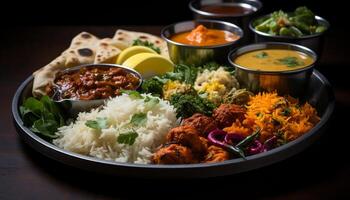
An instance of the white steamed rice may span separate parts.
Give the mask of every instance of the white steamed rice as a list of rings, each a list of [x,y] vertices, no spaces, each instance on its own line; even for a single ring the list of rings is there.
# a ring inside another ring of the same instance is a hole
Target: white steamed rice
[[[113,160],[118,162],[141,163],[145,164],[150,163],[150,159],[155,149],[160,145],[165,142],[165,136],[170,129],[177,125],[176,113],[174,108],[168,102],[158,98],[160,103],[152,105],[145,103],[144,99],[131,99],[128,95],[124,94],[107,101],[106,105],[100,110],[95,109],[89,112],[80,113],[75,122],[67,126],[60,127],[57,133],[60,136],[52,142],[61,148],[77,153],[107,160]],[[117,139],[120,133],[124,133],[132,130],[137,132],[138,136],[133,145],[123,144],[118,144]],[[87,127],[85,124],[87,120],[95,120],[98,118],[107,118],[109,128],[100,130],[101,131]],[[147,121],[144,125],[131,127],[126,125],[130,122],[132,116],[136,113],[147,113]],[[156,98],[149,95],[142,94],[143,97],[148,96],[152,98]]]

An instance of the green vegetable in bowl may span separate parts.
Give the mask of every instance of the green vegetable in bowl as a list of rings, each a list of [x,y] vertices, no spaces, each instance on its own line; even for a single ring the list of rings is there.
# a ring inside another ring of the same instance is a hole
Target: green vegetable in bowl
[[[258,19],[254,22],[254,28],[259,31],[273,35],[287,36],[294,37],[300,37],[306,35],[311,35],[317,33],[321,33],[325,31],[326,27],[317,23],[314,13],[306,7],[298,7],[295,11],[291,13],[287,13],[282,11],[276,11],[272,13],[267,17],[265,17]]]
[[[57,137],[56,133],[59,127],[63,126],[66,124],[60,109],[48,96],[44,96],[39,100],[33,97],[28,97],[20,107],[20,113],[25,126],[29,127],[33,132],[38,133],[43,136],[47,139],[53,139]]]

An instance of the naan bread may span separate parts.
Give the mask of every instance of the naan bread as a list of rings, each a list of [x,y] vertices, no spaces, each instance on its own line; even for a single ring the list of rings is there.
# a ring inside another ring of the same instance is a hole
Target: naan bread
[[[153,43],[155,46],[160,48],[161,54],[161,55],[166,57],[169,58],[167,44],[164,40],[159,37],[147,33],[130,31],[129,31],[121,29],[117,30],[113,38],[117,47],[121,49],[124,49],[133,45],[134,40],[139,39],[142,41],[147,41]]]
[[[54,80],[57,73],[58,72],[68,68],[83,64],[97,63],[114,62],[121,50],[112,44],[113,42],[108,38],[104,39],[100,39],[95,36],[87,32],[83,32],[74,37],[72,41],[69,48],[63,52],[60,56],[44,67],[34,73],[33,91],[33,95],[37,97],[47,94],[46,93],[45,89],[48,84],[52,84]]]
[[[113,40],[109,38],[106,38],[99,41],[97,46],[96,49],[96,55],[94,61],[94,63],[115,63],[117,57],[120,53],[122,51],[118,48]]]
[[[46,94],[46,86],[53,83],[55,76],[58,72],[68,68],[83,64],[98,63],[114,63],[121,50],[126,48],[132,45],[135,39],[139,39],[143,41],[148,41],[152,43],[161,50],[161,55],[168,57],[167,45],[165,41],[158,37],[150,34],[123,30],[117,30],[113,38],[107,38],[101,39],[87,32],[83,32],[74,37],[68,49],[63,52],[62,54],[47,65],[33,73],[34,78],[33,87],[33,96],[38,97]]]

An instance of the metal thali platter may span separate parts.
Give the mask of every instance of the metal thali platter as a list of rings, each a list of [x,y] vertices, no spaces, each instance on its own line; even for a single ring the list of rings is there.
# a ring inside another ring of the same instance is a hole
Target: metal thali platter
[[[33,80],[32,76],[26,79],[19,87],[16,92],[12,102],[12,112],[18,131],[19,136],[34,149],[48,157],[68,165],[85,170],[106,174],[122,176],[137,177],[160,178],[186,178],[209,177],[228,175],[239,173],[263,167],[286,159],[300,152],[312,144],[326,129],[327,124],[333,111],[335,101],[333,92],[331,86],[326,78],[316,70],[314,70],[306,93],[308,95],[303,98],[316,108],[322,120],[311,130],[295,140],[276,148],[266,152],[247,157],[246,160],[239,158],[216,163],[211,163],[176,165],[133,164],[108,161],[82,155],[64,150],[46,141],[35,134],[28,128],[24,126],[19,111],[19,107],[25,98],[31,96]]]

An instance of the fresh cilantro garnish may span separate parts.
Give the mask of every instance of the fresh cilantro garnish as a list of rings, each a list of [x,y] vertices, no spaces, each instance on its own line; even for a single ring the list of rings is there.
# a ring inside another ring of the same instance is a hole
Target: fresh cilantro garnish
[[[138,133],[134,131],[129,131],[131,132],[122,133],[118,136],[117,141],[118,143],[123,144],[133,145],[135,141],[138,136]]]
[[[304,65],[304,62],[303,62],[297,59],[299,58],[296,57],[283,57],[285,58],[277,59],[278,63],[285,65],[288,67],[295,67]]]
[[[161,53],[160,50],[160,48],[155,46],[154,44],[148,41],[143,41],[139,39],[135,39],[137,40],[134,40],[132,46],[144,46],[149,48],[153,50],[159,54]]]
[[[99,130],[103,129],[108,128],[107,118],[101,118],[97,117],[96,120],[87,120],[85,124],[88,127],[94,129]]]
[[[264,52],[257,53],[259,54],[254,55],[254,57],[262,59],[263,58],[267,58],[268,56],[268,54],[267,53],[263,51]]]
[[[137,126],[139,126],[144,125],[147,121],[147,114],[145,113],[137,113],[133,115],[130,121],[130,124]]]
[[[145,101],[144,99],[145,105],[146,107],[151,108],[158,104],[159,103],[159,99],[155,97],[153,98],[152,98],[148,96],[146,96]]]
[[[121,90],[121,93],[126,94],[128,94],[130,98],[135,99],[143,99],[142,95],[138,92],[134,90]]]

